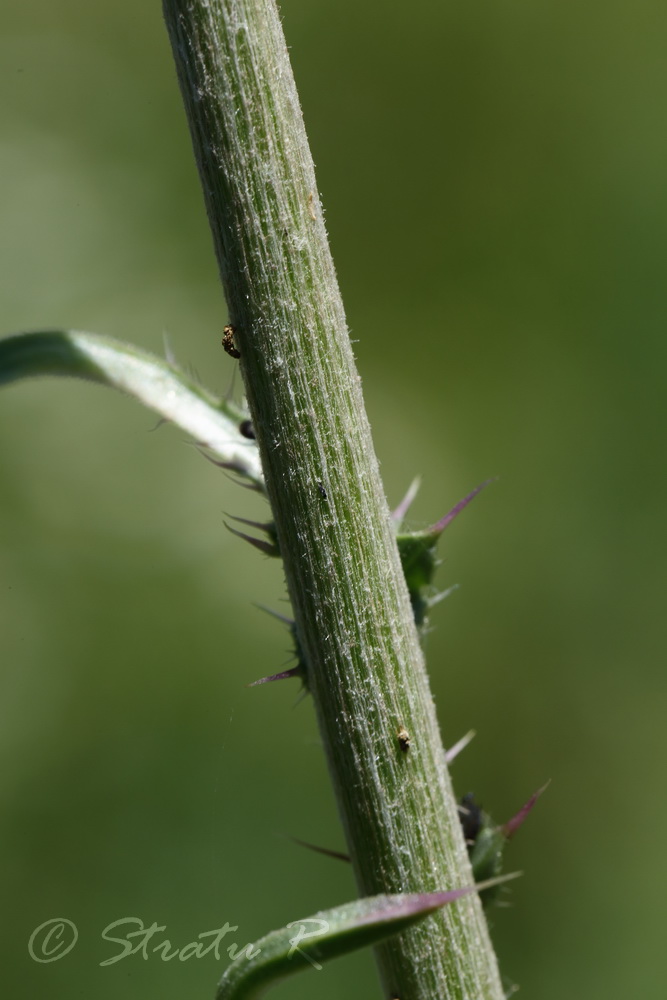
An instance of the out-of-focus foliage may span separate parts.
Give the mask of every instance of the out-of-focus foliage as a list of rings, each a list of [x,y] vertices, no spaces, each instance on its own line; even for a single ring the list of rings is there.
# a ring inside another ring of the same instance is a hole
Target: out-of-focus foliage
[[[427,652],[446,745],[474,726],[479,736],[453,765],[454,782],[495,816],[507,815],[549,776],[553,786],[507,853],[506,866],[527,872],[511,891],[512,909],[490,911],[504,973],[541,1000],[658,995],[663,906],[661,833],[667,817],[657,768],[665,758],[664,512],[665,344],[667,227],[664,40],[667,12],[657,1],[611,5],[323,3],[288,0],[284,18],[388,496],[394,505],[417,472],[425,478],[406,527],[430,526],[479,481],[501,476],[442,537],[437,585],[462,588],[432,612]],[[337,862],[296,848],[288,837],[344,848],[311,709],[295,684],[244,686],[283,667],[291,639],[254,602],[287,612],[279,567],[224,531],[225,512],[265,521],[264,502],[232,484],[169,427],[159,427],[134,403],[90,386],[43,380],[0,393],[0,817],[3,975],[8,994],[94,995],[101,1000],[210,996],[228,957],[163,961],[160,953],[99,965],[123,949],[101,937],[106,926],[127,917],[167,928],[152,939],[180,947],[229,921],[238,948],[288,920],[353,898],[352,876]],[[220,393],[229,387],[235,365],[219,347],[226,316],[159,4],[24,1],[3,11],[0,38],[0,332],[59,326],[100,331],[159,352],[166,329],[176,357]],[[370,954],[317,972],[317,998],[380,996]],[[60,961],[40,965],[29,957],[28,940],[38,924],[62,916],[78,925],[78,945]],[[313,996],[313,981],[287,983],[273,994],[294,1000]]]

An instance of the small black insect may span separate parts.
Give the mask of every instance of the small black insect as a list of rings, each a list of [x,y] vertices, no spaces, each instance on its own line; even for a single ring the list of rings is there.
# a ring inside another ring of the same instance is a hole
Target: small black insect
[[[403,752],[407,752],[409,750],[411,743],[411,738],[409,732],[402,725],[397,732],[397,736],[400,748]]]
[[[234,341],[235,327],[231,325],[225,325],[223,332],[222,345],[224,349],[232,358],[238,359],[242,356],[236,347],[235,348]]]
[[[239,427],[239,431],[241,435],[251,440],[255,440],[256,438],[252,421],[248,419],[241,421]]]
[[[317,488],[319,493],[323,500],[328,501],[328,495],[322,482],[317,482]]]
[[[483,825],[483,813],[481,807],[476,803],[473,793],[468,793],[462,797],[458,809],[464,836],[470,850],[474,845],[479,835]]]

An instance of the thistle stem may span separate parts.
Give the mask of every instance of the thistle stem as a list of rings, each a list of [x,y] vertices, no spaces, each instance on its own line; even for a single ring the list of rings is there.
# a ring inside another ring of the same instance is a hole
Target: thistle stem
[[[273,0],[164,0],[164,9],[228,306],[273,514],[301,649],[359,888],[363,895],[428,892],[470,885],[472,879],[423,660],[365,412],[319,200],[313,166],[277,9]],[[386,994],[406,1000],[501,1000],[503,993],[481,906],[474,892],[376,950]]]

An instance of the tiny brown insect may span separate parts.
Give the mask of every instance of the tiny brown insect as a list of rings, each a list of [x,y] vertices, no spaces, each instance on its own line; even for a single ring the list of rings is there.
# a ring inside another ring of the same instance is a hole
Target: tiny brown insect
[[[235,327],[231,325],[225,325],[223,332],[222,345],[226,353],[230,355],[233,358],[238,359],[242,356],[236,347],[235,348],[234,341]]]
[[[255,440],[256,438],[253,425],[251,420],[247,419],[241,422],[239,426],[239,430],[242,436],[251,440]]]
[[[411,738],[408,732],[402,725],[397,732],[397,736],[399,743],[400,748],[403,752],[407,752],[411,744]]]

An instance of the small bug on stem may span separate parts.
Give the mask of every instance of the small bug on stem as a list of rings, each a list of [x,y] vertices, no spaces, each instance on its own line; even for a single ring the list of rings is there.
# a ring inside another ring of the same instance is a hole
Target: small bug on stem
[[[397,730],[397,736],[400,748],[403,752],[407,752],[411,744],[411,739],[410,735],[403,725]]]
[[[225,325],[223,332],[222,345],[226,353],[235,359],[239,359],[241,355],[237,348],[235,347],[234,342],[235,327],[231,325]]]

